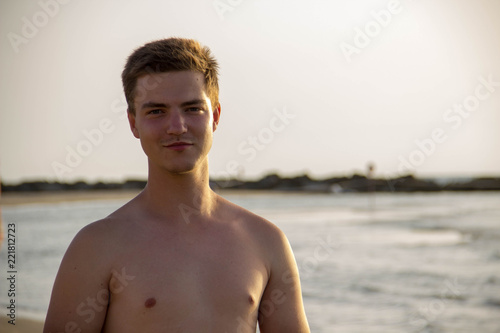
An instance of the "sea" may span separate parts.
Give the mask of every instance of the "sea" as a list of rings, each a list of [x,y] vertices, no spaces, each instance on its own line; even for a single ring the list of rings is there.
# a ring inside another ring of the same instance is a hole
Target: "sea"
[[[290,242],[299,268],[305,309],[312,332],[374,333],[407,332],[454,332],[487,333],[500,332],[500,192],[376,193],[347,193],[329,194],[253,192],[226,192],[224,197],[270,220],[283,230]],[[80,229],[90,222],[104,217],[125,203],[126,199],[104,200],[2,206],[2,212],[5,235],[9,224],[15,224],[16,246],[15,279],[16,289],[15,303],[17,316],[43,319],[46,313],[55,276],[63,255],[71,240]],[[0,299],[2,320],[8,320],[7,314],[9,279],[6,243],[4,239],[0,254]]]

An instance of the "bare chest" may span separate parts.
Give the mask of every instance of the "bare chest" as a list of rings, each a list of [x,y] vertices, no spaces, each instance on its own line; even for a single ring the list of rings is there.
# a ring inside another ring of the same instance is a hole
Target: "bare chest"
[[[258,306],[268,278],[266,268],[255,244],[243,235],[231,233],[209,233],[201,237],[195,237],[183,239],[178,237],[139,237],[122,250],[114,270],[116,276],[110,280],[111,297],[106,322],[107,331],[111,332],[118,331],[122,332],[133,331],[140,327],[143,332],[165,331],[164,327],[170,327],[172,332],[179,331],[214,331],[223,329],[233,330],[242,325],[242,321],[251,326],[256,321]]]

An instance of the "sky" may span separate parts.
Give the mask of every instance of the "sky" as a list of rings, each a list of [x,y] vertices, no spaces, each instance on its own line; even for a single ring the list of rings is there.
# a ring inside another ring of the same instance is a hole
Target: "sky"
[[[138,141],[130,132],[120,77],[126,58],[133,50],[149,41],[175,36],[197,39],[212,50],[220,65],[220,98],[222,113],[209,158],[211,177],[221,179],[236,176],[252,179],[274,172],[291,177],[305,173],[317,178],[366,172],[368,162],[375,164],[375,176],[392,177],[410,172],[423,177],[499,176],[500,169],[500,0],[340,0],[336,1],[256,0],[145,0],[141,1],[107,0],[40,0],[2,1],[0,7],[0,176],[5,184],[40,179],[51,181],[115,181],[147,177],[147,160]]]

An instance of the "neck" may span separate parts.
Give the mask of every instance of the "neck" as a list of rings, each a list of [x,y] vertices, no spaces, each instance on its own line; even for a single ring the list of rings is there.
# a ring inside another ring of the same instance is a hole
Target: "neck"
[[[174,174],[149,166],[148,184],[140,195],[149,213],[164,219],[171,220],[181,220],[187,223],[193,222],[197,219],[210,217],[214,212],[216,204],[217,196],[209,187],[209,183],[208,162],[193,171],[181,174]]]

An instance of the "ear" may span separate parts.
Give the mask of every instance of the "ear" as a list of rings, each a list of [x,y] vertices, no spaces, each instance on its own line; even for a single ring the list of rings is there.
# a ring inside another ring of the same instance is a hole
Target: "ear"
[[[220,119],[221,109],[220,102],[213,111],[213,131],[215,131],[218,125]]]
[[[140,138],[138,129],[136,127],[136,122],[135,115],[127,109],[127,111],[128,119],[131,130],[133,134],[136,138]]]

